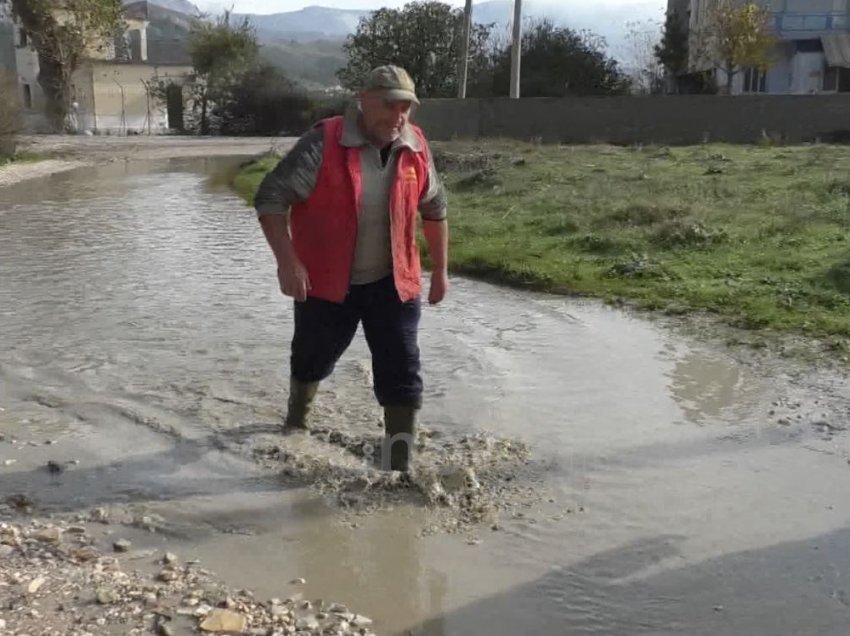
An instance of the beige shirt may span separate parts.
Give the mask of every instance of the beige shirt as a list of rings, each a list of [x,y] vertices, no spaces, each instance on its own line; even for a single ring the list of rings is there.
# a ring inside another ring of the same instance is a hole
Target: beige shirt
[[[407,147],[417,151],[422,150],[419,140],[410,130],[404,130],[399,138],[389,148],[386,164],[382,157],[381,149],[374,146],[363,136],[358,123],[358,111],[350,109],[346,115],[341,142],[343,146],[360,148],[362,189],[356,246],[351,278],[351,284],[366,284],[383,279],[392,273],[390,206],[391,189],[394,182],[399,149]]]

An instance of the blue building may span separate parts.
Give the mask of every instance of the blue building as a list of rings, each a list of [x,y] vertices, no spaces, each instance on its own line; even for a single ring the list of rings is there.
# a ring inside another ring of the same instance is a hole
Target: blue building
[[[779,41],[773,56],[771,66],[766,74],[754,69],[743,69],[734,77],[732,93],[800,94],[850,92],[850,0],[752,0],[771,11],[771,23]],[[685,0],[688,4],[688,22],[691,35],[699,33],[717,0]],[[723,70],[706,68],[705,62],[692,59],[691,64],[695,71],[713,71],[717,85],[725,86],[725,76]],[[682,11],[683,0],[669,0],[668,11]]]

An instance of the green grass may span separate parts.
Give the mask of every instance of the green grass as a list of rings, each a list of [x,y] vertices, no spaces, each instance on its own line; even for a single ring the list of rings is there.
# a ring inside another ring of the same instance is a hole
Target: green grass
[[[256,191],[265,174],[269,172],[279,162],[279,157],[272,155],[267,155],[259,159],[248,164],[232,178],[231,185],[236,192],[245,199],[248,205],[253,205],[254,197]]]
[[[454,272],[533,289],[632,301],[642,307],[680,313],[696,310],[715,312],[731,325],[801,332],[816,336],[850,336],[850,148],[822,145],[791,147],[712,145],[674,148],[560,147],[494,142],[434,144],[435,155],[450,192],[451,268]],[[275,163],[272,157],[245,169],[233,183],[248,201],[263,175]]]
[[[0,155],[0,166],[7,165],[13,163],[30,163],[43,160],[45,157],[36,153],[20,152],[11,157]]]

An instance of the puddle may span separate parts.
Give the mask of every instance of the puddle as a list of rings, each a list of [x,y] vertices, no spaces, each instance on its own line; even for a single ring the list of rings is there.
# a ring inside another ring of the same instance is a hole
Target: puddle
[[[380,413],[372,398],[367,346],[359,336],[319,395],[312,435],[282,437],[278,432],[284,407],[292,312],[279,294],[271,255],[254,217],[235,196],[205,178],[239,159],[119,163],[0,190],[0,496],[27,492],[43,512],[80,512],[99,505],[163,520],[155,540],[178,542],[182,553],[261,597],[287,596],[287,581],[304,576],[307,597],[338,599],[374,618],[378,634],[705,633],[844,633],[848,613],[844,583],[835,574],[848,566],[848,446],[843,431],[850,402],[845,378],[814,378],[802,385],[798,376],[738,363],[727,353],[675,337],[649,321],[595,303],[518,292],[456,279],[446,304],[425,310],[421,336],[426,387],[420,473],[409,481],[375,471],[363,444],[374,450],[380,437]],[[45,469],[46,461],[72,462],[58,475]]]

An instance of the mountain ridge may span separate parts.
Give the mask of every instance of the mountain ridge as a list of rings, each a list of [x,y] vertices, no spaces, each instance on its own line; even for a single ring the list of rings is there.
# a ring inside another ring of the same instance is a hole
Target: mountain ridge
[[[653,20],[659,23],[663,21],[664,11],[663,1],[651,0],[633,5],[597,5],[590,7],[564,7],[533,0],[528,0],[523,9],[527,20],[547,18],[559,25],[582,31],[589,31],[604,38],[612,55],[623,46],[627,32],[627,23]],[[373,10],[336,9],[314,5],[295,11],[267,14],[256,14],[246,13],[234,14],[237,18],[247,17],[256,28],[261,39],[265,41],[307,41],[319,39],[342,39],[355,31],[360,18],[369,16]],[[473,5],[473,21],[480,24],[494,24],[497,30],[507,29],[512,21],[513,0],[486,0]]]

